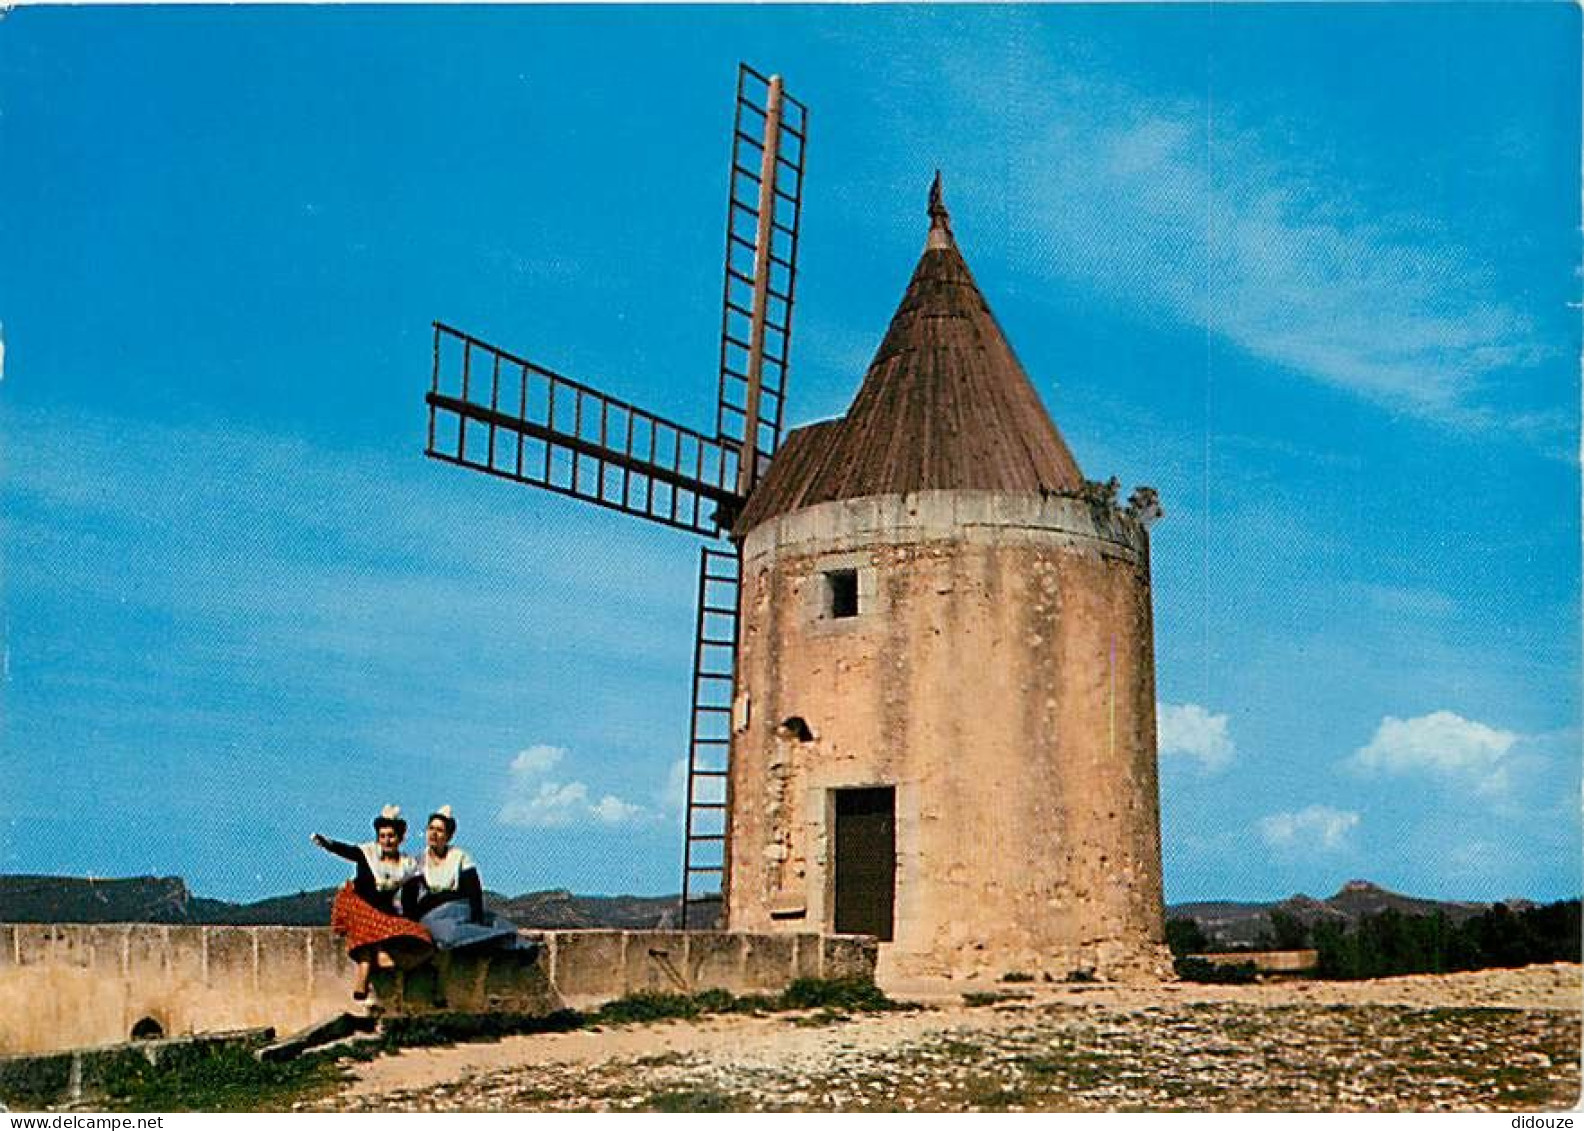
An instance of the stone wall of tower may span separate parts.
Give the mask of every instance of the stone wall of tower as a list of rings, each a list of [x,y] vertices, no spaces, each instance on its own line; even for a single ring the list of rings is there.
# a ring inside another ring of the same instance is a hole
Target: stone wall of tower
[[[1112,508],[1063,497],[946,491],[829,502],[767,521],[745,537],[726,914],[733,930],[833,930],[833,790],[894,786],[896,811],[895,939],[881,961],[899,974],[998,974],[1015,970],[1061,978],[1085,969],[1107,978],[1156,977],[1170,971],[1163,940],[1151,607],[1147,534],[1137,522]],[[826,574],[856,570],[860,612],[850,619],[830,616]]]

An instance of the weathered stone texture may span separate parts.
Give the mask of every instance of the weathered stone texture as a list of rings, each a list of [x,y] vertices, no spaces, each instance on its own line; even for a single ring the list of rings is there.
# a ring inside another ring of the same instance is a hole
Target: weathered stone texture
[[[106,1044],[126,1039],[137,1022],[151,1018],[169,1036],[260,1026],[296,1028],[345,1008],[353,971],[342,944],[325,928],[167,926],[152,924],[60,925],[17,924],[4,928],[12,949],[6,964],[0,966],[0,1055]],[[310,951],[326,958],[310,963]]]
[[[744,962],[744,976],[750,984],[763,985],[772,981],[778,973],[796,969],[796,937],[759,934],[748,938],[745,945]]]
[[[649,931],[630,934],[626,955],[625,984],[628,992],[644,991],[669,993],[690,992],[686,971],[687,939],[685,933],[673,931]]]
[[[744,986],[743,955],[742,949],[733,935],[723,932],[693,932],[689,935],[686,967],[690,984],[697,987],[717,986],[733,992],[741,992]]]
[[[0,1057],[123,1042],[139,1020],[150,1018],[170,1037],[262,1025],[290,1032],[347,1010],[354,969],[341,942],[327,928],[214,926],[0,924],[0,942],[11,947],[0,967]],[[821,940],[817,935],[775,933],[573,930],[523,933],[538,949],[438,954],[413,970],[375,973],[374,992],[380,1006],[389,1013],[502,1010],[534,1014],[596,1004],[636,992],[694,992],[718,988],[737,993],[778,993],[798,977],[874,976],[874,944],[864,939]]]
[[[822,504],[751,531],[744,545],[740,690],[749,696],[749,722],[734,744],[728,922],[733,930],[833,931],[832,790],[888,784],[896,789],[897,888],[891,962],[903,973],[1095,972],[1103,977],[1159,976],[1167,971],[1163,943],[1155,736],[1153,651],[1147,538],[1140,526],[1117,511],[1072,499],[971,492],[935,492]],[[859,616],[832,620],[819,601],[827,570],[859,570]],[[784,722],[803,719],[814,737],[801,741]]]
[[[564,996],[572,1002],[597,996],[608,986],[613,972],[626,973],[626,932],[615,930],[590,930],[587,931],[559,933],[554,940],[554,956],[551,977]]]
[[[877,945],[874,940],[864,936],[836,936],[828,935],[820,938],[821,955],[820,974],[822,978],[835,980],[869,976],[875,967],[877,959]]]

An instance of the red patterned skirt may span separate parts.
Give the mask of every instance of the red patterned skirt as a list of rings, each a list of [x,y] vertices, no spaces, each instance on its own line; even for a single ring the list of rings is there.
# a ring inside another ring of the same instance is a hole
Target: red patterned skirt
[[[331,927],[335,933],[346,937],[349,956],[360,959],[359,951],[366,947],[383,946],[399,963],[403,958],[420,959],[432,949],[432,940],[428,930],[416,922],[380,911],[357,894],[352,883],[348,882],[337,894],[331,910]]]

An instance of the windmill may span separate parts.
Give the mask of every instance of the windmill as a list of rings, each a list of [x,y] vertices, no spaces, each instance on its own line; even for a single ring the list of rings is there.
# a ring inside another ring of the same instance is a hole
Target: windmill
[[[426,454],[431,458],[547,490],[706,537],[699,559],[685,816],[681,925],[688,928],[690,906],[718,898],[725,878],[730,744],[738,618],[739,555],[733,542],[721,542],[780,444],[786,395],[808,120],[807,107],[785,91],[782,80],[741,64],[737,78],[728,193],[716,419],[713,434],[689,428],[562,375],[442,322],[434,322]]]

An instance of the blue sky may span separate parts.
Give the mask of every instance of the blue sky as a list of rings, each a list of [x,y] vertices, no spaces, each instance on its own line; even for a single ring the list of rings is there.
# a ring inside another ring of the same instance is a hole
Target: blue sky
[[[1157,486],[1168,515],[1153,531],[1165,875],[1169,900],[1324,895],[1359,875],[1407,892],[1457,898],[1564,898],[1580,891],[1579,13],[1573,5],[1460,6],[18,9],[0,18],[0,314],[5,350],[0,392],[0,872],[185,875],[199,893],[246,899],[334,883],[342,866],[307,845],[309,831],[359,838],[380,804],[451,805],[492,889],[676,890],[696,539],[422,459],[430,320],[438,317],[687,424],[712,422],[727,143],[736,60],[781,72],[812,114],[789,420],[799,424],[844,410],[922,248],[927,180],[942,167],[960,246],[1087,475]]]

